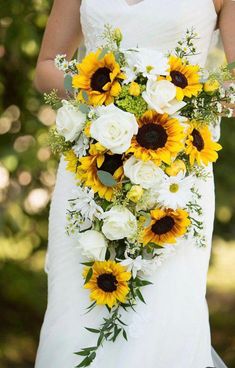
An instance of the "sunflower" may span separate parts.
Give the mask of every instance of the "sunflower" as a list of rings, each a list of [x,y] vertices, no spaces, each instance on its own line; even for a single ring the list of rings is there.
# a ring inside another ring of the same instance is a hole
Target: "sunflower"
[[[67,160],[67,164],[66,169],[71,172],[76,173],[79,165],[79,160],[78,158],[72,149],[66,152],[65,151],[64,158],[66,162]]]
[[[215,162],[218,157],[217,151],[221,150],[222,146],[218,143],[213,141],[212,138],[211,133],[208,127],[200,124],[195,121],[192,121],[189,129],[186,141],[186,146],[185,153],[189,156],[190,164],[194,166],[195,160],[198,165],[208,165],[209,162]]]
[[[92,52],[87,55],[80,64],[77,64],[78,74],[73,76],[73,87],[79,89],[80,91],[78,95],[78,100],[84,100],[84,96],[83,91],[86,91],[88,98],[90,104],[94,106],[105,104],[106,106],[114,101],[114,97],[118,96],[121,90],[121,86],[119,80],[125,79],[125,75],[121,72],[119,64],[116,62],[114,54],[111,51],[102,57],[102,50],[98,49],[96,52]]]
[[[79,159],[79,165],[76,176],[80,180],[84,183],[84,185],[93,189],[95,193],[98,193],[101,198],[104,198],[109,201],[111,200],[114,192],[114,187],[110,187],[106,186],[99,180],[98,173],[99,170],[105,171],[111,174],[116,181],[120,180],[123,175],[123,155],[117,154],[113,154],[109,153],[106,149],[99,144],[92,144],[89,151],[90,156],[86,156]]]
[[[199,81],[199,77],[200,79],[199,73],[200,67],[197,65],[192,65],[188,64],[182,59],[175,56],[170,56],[169,61],[170,68],[169,71],[169,77],[165,77],[175,85],[177,90],[176,95],[177,100],[183,100],[184,96],[191,98],[192,96],[196,96],[202,91],[203,85]]]
[[[91,277],[89,281],[85,283],[84,287],[91,290],[90,298],[98,304],[107,305],[111,308],[118,302],[125,303],[127,295],[129,292],[128,282],[131,277],[131,273],[126,271],[126,268],[119,263],[111,260],[106,261],[95,261],[92,267],[93,272]],[[83,276],[85,279],[89,271],[90,267],[85,267],[83,272]]]
[[[189,217],[188,213],[184,210],[180,209],[175,210],[171,209],[157,209],[150,211],[152,220],[149,227],[146,228],[143,232],[142,241],[145,246],[149,243],[154,243],[158,245],[163,246],[167,243],[175,243],[177,238],[185,234],[190,223]]]
[[[170,117],[166,114],[162,115],[148,109],[138,121],[139,129],[137,135],[133,137],[131,145],[127,152],[133,153],[136,158],[144,161],[153,160],[158,166],[163,162],[169,164],[171,163],[171,157],[174,157],[183,147],[182,140],[184,136],[183,133],[183,129],[177,119]]]

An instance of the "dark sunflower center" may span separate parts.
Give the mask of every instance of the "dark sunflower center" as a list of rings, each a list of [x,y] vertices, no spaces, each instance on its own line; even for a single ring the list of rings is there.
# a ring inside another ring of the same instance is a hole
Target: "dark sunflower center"
[[[182,72],[176,71],[172,71],[171,70],[170,75],[172,79],[172,82],[174,85],[183,89],[183,88],[187,87],[188,83],[188,81],[184,74],[180,73]]]
[[[193,129],[192,133],[193,139],[193,145],[198,149],[196,150],[201,151],[204,147],[204,141],[200,133],[197,129]]]
[[[105,158],[103,163],[99,169],[111,173],[109,174],[113,175],[117,169],[121,166],[122,166],[122,155],[116,154],[113,155],[105,154]]]
[[[100,275],[99,275],[97,279],[97,283],[99,288],[103,290],[105,292],[112,292],[116,290],[118,282],[116,278],[113,274],[105,273]]]
[[[156,150],[156,149],[164,147],[167,141],[168,136],[165,130],[161,125],[157,125],[153,123],[148,124],[144,125],[139,129],[136,139],[139,145],[147,149],[151,149]]]
[[[103,92],[104,92],[103,88],[109,81],[110,83],[110,69],[106,67],[102,67],[102,68],[97,69],[95,73],[92,75],[91,80],[91,89],[102,93]]]
[[[155,234],[160,235],[170,232],[174,226],[175,222],[173,218],[169,216],[166,216],[156,221],[154,225],[152,225],[152,230]]]

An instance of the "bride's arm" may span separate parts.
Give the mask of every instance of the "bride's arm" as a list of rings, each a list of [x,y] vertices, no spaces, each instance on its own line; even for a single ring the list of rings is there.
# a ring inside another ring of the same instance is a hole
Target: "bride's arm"
[[[235,1],[233,0],[220,0],[221,6],[220,5],[219,17],[218,22],[221,35],[226,56],[228,63],[234,62],[235,60]],[[233,109],[233,115],[235,118],[235,107],[234,103],[229,105],[225,105],[228,107],[232,109]],[[234,79],[235,77],[235,69],[234,67],[233,71]]]
[[[69,60],[72,58],[82,39],[82,34],[80,22],[80,0],[54,0],[54,2],[51,13],[49,17],[42,44],[37,64],[34,82],[37,89],[41,92],[47,92],[57,88],[59,96],[63,97],[65,93],[63,82],[63,72],[57,70],[54,64],[54,59],[57,54],[66,54]]]
[[[235,61],[235,1],[233,0],[222,0],[224,1],[219,1],[221,2],[221,6],[219,14],[219,27],[224,47],[224,48],[228,63]]]

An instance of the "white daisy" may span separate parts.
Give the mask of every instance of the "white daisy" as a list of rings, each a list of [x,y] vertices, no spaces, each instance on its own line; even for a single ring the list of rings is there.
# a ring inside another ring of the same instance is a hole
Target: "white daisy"
[[[144,77],[155,80],[157,75],[169,75],[168,68],[169,67],[167,58],[164,54],[157,50],[151,50],[144,48],[134,48],[127,50],[123,50],[127,64],[127,66],[123,69],[127,77],[124,81],[125,85],[126,84],[136,79],[137,75],[140,73],[142,73]]]
[[[181,171],[178,175],[169,177],[165,175],[165,179],[158,189],[158,200],[163,206],[174,209],[180,208],[184,208],[187,203],[189,202],[192,197],[192,192],[191,190],[193,186],[193,180],[192,176],[185,177],[184,173]]]

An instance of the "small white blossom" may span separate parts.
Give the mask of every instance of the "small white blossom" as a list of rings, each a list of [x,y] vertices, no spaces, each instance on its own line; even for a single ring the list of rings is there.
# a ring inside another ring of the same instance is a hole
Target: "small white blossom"
[[[89,148],[89,138],[83,133],[81,133],[78,140],[77,140],[75,144],[72,148],[77,157],[82,157],[86,155]]]
[[[220,87],[219,90],[220,98],[224,98],[226,94],[225,89],[222,87]]]
[[[64,71],[65,71],[64,67],[64,63],[66,62],[69,63],[66,60],[66,54],[61,54],[56,55],[56,56],[54,60],[55,65],[59,70]]]
[[[96,218],[100,219],[103,212],[103,208],[96,204],[94,197],[94,190],[87,188],[83,188],[78,186],[73,192],[73,199],[69,200],[70,208],[68,212],[70,217],[70,222],[76,221],[77,228],[81,231],[88,229],[91,227],[95,217]]]
[[[228,110],[227,117],[230,118],[233,116],[233,109],[232,108],[228,108]]]
[[[229,87],[233,90],[235,90],[235,83],[231,83]]]
[[[217,112],[220,113],[222,112],[222,104],[219,102],[217,102],[216,105]]]
[[[127,271],[132,272],[133,278],[136,278],[137,274],[137,272],[141,270],[142,268],[143,261],[142,256],[138,256],[137,258],[133,259],[129,257],[121,262],[121,266],[122,265],[126,267],[127,267]]]
[[[231,94],[229,97],[230,99],[230,103],[234,104],[235,102],[235,94]]]

